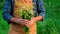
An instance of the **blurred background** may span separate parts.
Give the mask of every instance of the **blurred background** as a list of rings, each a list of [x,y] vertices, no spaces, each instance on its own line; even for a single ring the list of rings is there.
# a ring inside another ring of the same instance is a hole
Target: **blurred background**
[[[46,10],[46,16],[43,22],[38,22],[37,25],[37,34],[60,34],[60,0],[44,0],[44,2]],[[5,20],[4,20],[2,15],[3,11],[3,8],[5,0],[0,0],[0,34],[8,34],[9,26]]]

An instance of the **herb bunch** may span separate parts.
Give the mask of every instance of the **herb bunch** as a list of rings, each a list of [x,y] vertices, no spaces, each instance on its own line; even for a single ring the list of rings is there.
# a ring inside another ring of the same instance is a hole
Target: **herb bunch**
[[[33,18],[32,11],[30,11],[27,9],[26,8],[24,12],[23,9],[20,9],[20,15],[22,19],[23,19],[31,20],[32,16]],[[29,30],[30,29],[26,26],[24,26],[24,30],[26,33],[27,34],[28,34]]]

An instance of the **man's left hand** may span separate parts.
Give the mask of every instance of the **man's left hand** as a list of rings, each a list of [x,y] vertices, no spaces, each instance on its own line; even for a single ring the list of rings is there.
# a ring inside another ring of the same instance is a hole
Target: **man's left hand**
[[[42,20],[42,16],[36,16],[38,17],[34,17],[29,21],[30,22],[25,24],[27,27],[32,25],[37,22],[37,21]]]
[[[30,23],[26,23],[26,24],[27,27],[32,26],[35,22],[36,24],[37,19],[36,21],[36,18],[32,18],[29,22]]]

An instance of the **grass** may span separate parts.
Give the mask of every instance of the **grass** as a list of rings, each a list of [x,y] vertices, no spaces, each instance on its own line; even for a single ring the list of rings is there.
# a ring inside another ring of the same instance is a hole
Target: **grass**
[[[43,22],[38,22],[37,25],[37,34],[60,34],[60,0],[44,0],[44,2],[46,10],[46,16]],[[2,16],[3,10],[4,9],[0,10],[0,34],[7,34],[8,32],[9,26],[6,21],[5,22]]]

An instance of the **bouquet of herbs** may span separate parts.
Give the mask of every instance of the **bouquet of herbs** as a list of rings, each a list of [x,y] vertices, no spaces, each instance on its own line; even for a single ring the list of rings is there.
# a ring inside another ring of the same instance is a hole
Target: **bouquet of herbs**
[[[33,18],[32,12],[33,11],[31,11],[27,9],[26,8],[24,12],[23,9],[20,9],[20,16],[24,19],[31,20],[32,16]],[[27,34],[28,34],[29,30],[30,29],[26,26],[24,26],[24,30],[26,33]]]

